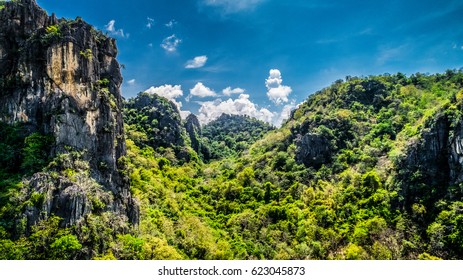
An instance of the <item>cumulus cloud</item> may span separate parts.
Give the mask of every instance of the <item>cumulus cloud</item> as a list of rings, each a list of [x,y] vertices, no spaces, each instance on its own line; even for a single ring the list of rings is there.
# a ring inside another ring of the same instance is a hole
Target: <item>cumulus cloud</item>
[[[176,51],[178,46],[182,41],[181,39],[177,38],[175,34],[172,35],[164,39],[161,45],[161,47],[167,51],[168,52],[174,52]]]
[[[284,86],[282,77],[281,72],[277,69],[271,69],[270,72],[268,79],[266,79],[266,83],[265,83],[268,90],[267,95],[271,101],[278,105],[280,104],[289,102],[288,96],[292,93],[292,88],[288,86]]]
[[[247,10],[251,10],[253,9],[261,3],[265,1],[266,0],[203,0],[203,3],[208,6],[220,8],[226,13],[233,13],[242,11]]]
[[[111,35],[116,36],[129,38],[129,34],[125,34],[123,30],[124,29],[116,29],[115,26],[115,20],[110,20],[107,25],[105,25],[106,32],[107,30]]]
[[[182,90],[180,85],[174,85],[176,86],[170,85],[162,85],[164,86],[155,87],[153,86],[146,90],[144,91],[151,94],[157,94],[170,100],[174,100],[179,97],[183,96],[183,90]]]
[[[282,110],[275,122],[274,121],[275,126],[279,127],[283,124],[282,123],[289,119],[290,116],[292,111],[293,110],[298,107],[294,103],[286,105],[285,105]]]
[[[126,82],[128,83],[126,84],[130,85],[134,85],[136,81],[135,79],[132,79]]]
[[[194,69],[203,67],[206,63],[208,59],[208,57],[204,55],[203,56],[199,56],[194,58],[194,59],[188,61],[186,64],[185,68],[190,69]]]
[[[260,109],[253,102],[249,100],[249,95],[245,94],[241,94],[236,100],[230,99],[223,101],[219,99],[214,101],[200,103],[201,107],[199,110],[199,114],[198,118],[202,124],[206,124],[218,118],[223,114],[238,115],[245,115],[251,117],[253,117],[266,122],[271,123],[275,115],[275,114],[264,108]]]
[[[149,29],[151,29],[154,24],[154,19],[153,19],[149,17],[147,17],[147,22],[146,27]]]
[[[223,94],[227,96],[230,96],[234,94],[242,94],[246,91],[245,90],[240,88],[236,88],[232,89],[231,87],[228,87],[222,91]]]
[[[199,82],[195,85],[195,87],[191,89],[190,90],[190,96],[194,96],[202,98],[209,97],[214,97],[218,95],[212,90],[204,85],[203,83]]]

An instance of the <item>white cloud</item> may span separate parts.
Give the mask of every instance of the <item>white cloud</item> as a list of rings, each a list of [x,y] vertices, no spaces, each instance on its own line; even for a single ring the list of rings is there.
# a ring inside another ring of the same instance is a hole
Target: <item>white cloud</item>
[[[181,39],[177,38],[175,34],[174,34],[170,36],[166,38],[165,38],[160,46],[166,50],[168,52],[174,52],[176,51],[178,46],[182,41]]]
[[[203,3],[208,6],[220,8],[222,9],[224,13],[233,13],[242,11],[247,10],[251,10],[253,9],[261,3],[265,1],[266,0],[203,0]]]
[[[123,37],[124,39],[124,37],[128,38],[129,36],[128,32],[126,35],[123,30],[124,29],[116,29],[115,26],[115,20],[110,20],[107,25],[105,25],[106,32],[107,30],[111,35]]]
[[[238,88],[233,89],[230,87],[228,87],[222,91],[223,94],[227,96],[230,96],[234,94],[242,94],[246,91],[244,89]]]
[[[169,28],[173,28],[177,23],[175,20],[170,20],[169,22],[164,25]]]
[[[170,100],[174,100],[179,97],[183,96],[183,90],[182,90],[180,85],[174,85],[176,86],[166,84],[162,86],[156,87],[153,86],[146,90],[144,91],[151,94],[156,94],[160,96],[164,97]]]
[[[146,27],[149,29],[151,29],[154,24],[154,19],[153,19],[149,17],[147,17],[147,22]]]
[[[293,110],[298,107],[294,104],[296,103],[292,103],[284,106],[279,116],[278,115],[278,119],[276,119],[275,124],[278,127],[280,127],[284,121],[288,120],[292,111]]]
[[[185,120],[191,113],[192,115],[191,111],[181,111],[180,109],[180,115],[183,120]]]
[[[192,96],[196,96],[201,98],[210,97],[214,97],[218,95],[212,90],[204,85],[203,83],[199,82],[195,85],[195,87],[191,89],[190,90],[190,95]]]
[[[135,79],[132,79],[126,82],[128,83],[126,84],[130,85],[134,85],[136,81]]]
[[[286,103],[290,100],[288,100],[288,96],[292,93],[292,91],[291,87],[282,85],[283,81],[281,73],[278,69],[271,69],[270,74],[268,78],[265,83],[268,90],[267,95],[271,101],[278,105],[282,103]]]
[[[199,114],[198,118],[202,124],[206,124],[218,118],[223,114],[238,115],[245,115],[251,117],[253,117],[266,122],[271,123],[275,115],[275,114],[264,108],[260,109],[254,103],[249,100],[249,95],[245,94],[241,94],[238,99],[233,100],[231,98],[225,101],[221,101],[220,99],[213,101],[200,103],[201,107],[199,110]]]
[[[287,86],[280,86],[276,88],[269,88],[267,94],[270,100],[276,104],[286,103],[290,100],[288,100],[288,96],[292,91],[291,87]]]
[[[196,57],[193,59],[188,61],[185,67],[185,68],[190,69],[194,69],[203,67],[206,63],[208,59],[208,57],[204,55],[205,56],[200,56]]]

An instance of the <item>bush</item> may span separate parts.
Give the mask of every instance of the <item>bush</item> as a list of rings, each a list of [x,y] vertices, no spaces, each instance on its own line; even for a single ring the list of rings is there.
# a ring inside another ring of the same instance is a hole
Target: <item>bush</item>
[[[45,33],[46,34],[42,35],[41,40],[42,44],[47,45],[57,41],[58,40],[62,37],[60,29],[58,25],[52,25],[45,28]]]
[[[76,236],[71,234],[70,234],[59,237],[50,245],[52,259],[61,259],[65,260],[74,259],[78,253],[82,249],[82,245],[79,242]]]
[[[21,166],[21,168],[30,174],[34,173],[40,170],[48,164],[50,160],[49,155],[49,151],[54,139],[50,136],[44,136],[38,133],[34,133],[24,139],[25,146],[22,151],[23,159]]]

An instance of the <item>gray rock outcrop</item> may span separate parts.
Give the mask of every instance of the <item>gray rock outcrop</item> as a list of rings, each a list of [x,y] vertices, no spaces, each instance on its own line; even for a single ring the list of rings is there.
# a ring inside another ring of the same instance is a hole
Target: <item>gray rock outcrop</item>
[[[121,167],[117,161],[126,153],[121,107],[122,103],[120,88],[122,81],[119,64],[116,59],[117,51],[115,40],[107,37],[79,18],[72,20],[57,19],[54,15],[50,16],[36,4],[34,0],[22,0],[5,3],[5,8],[0,11],[0,121],[10,124],[23,123],[32,132],[38,132],[53,136],[55,141],[51,153],[51,158],[74,151],[80,153],[82,161],[88,162],[88,178],[100,185],[103,192],[112,197],[107,203],[106,210],[118,213],[134,224],[138,223],[138,209],[130,193],[128,180],[119,171]],[[75,224],[77,220],[92,211],[91,201],[84,187],[63,177],[51,177],[45,174],[35,174],[28,182],[28,187],[45,198],[37,205],[27,208],[28,223],[32,225],[52,214],[61,216],[67,225]],[[56,166],[56,172],[64,167]]]
[[[191,145],[194,150],[199,154],[201,154],[201,127],[200,123],[198,119],[194,114],[191,114],[186,118],[185,123],[185,128],[188,134],[191,141]]]

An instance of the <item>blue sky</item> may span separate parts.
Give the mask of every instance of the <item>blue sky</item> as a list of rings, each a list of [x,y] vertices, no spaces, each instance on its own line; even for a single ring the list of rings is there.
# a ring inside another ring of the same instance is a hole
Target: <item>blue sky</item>
[[[125,65],[122,90],[124,97],[129,98],[144,90],[160,94],[176,102],[183,114],[194,112],[204,124],[224,113],[247,114],[278,125],[296,105],[302,102],[312,93],[348,75],[370,75],[401,72],[406,74],[443,72],[447,69],[460,69],[463,64],[463,1],[399,0],[380,1],[324,0],[141,0],[124,1],[116,0],[99,0],[61,1],[37,0],[38,4],[50,13],[54,12],[58,17],[73,18],[78,16],[117,39],[120,63]]]

